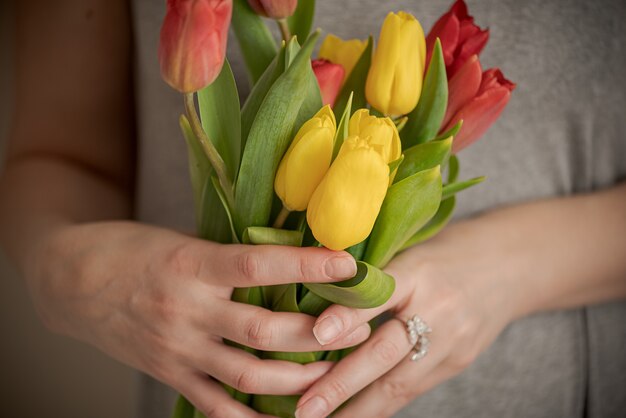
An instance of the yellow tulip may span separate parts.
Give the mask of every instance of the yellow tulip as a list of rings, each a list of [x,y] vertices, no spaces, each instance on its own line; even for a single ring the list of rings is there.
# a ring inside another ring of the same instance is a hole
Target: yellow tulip
[[[367,41],[358,39],[344,40],[334,35],[328,34],[321,45],[318,57],[340,65],[344,68],[345,72],[343,83],[352,71],[357,62],[361,56],[367,45]]]
[[[397,14],[389,13],[384,21],[368,75],[366,83],[366,98],[372,106],[386,115],[398,116],[410,113],[416,106],[421,92],[425,66],[426,50],[425,38],[422,27],[416,18],[408,13],[401,12]]]
[[[389,168],[375,146],[371,146],[369,139],[353,136],[346,139],[338,156],[311,197],[307,213],[307,220],[314,236],[322,245],[333,250],[341,250],[363,241],[371,232],[386,194],[389,180]]]
[[[286,209],[290,211],[302,211],[306,209],[312,194],[326,173],[331,163],[336,129],[336,121],[330,106],[326,105],[312,118],[302,125],[280,163],[275,179],[275,191],[282,201]]]
[[[386,163],[390,163],[400,158],[401,154],[401,143],[398,131],[392,120],[388,117],[380,118],[369,114],[369,110],[365,109],[360,109],[355,112],[351,118],[349,124],[349,136],[358,136],[362,138],[370,138],[368,143],[378,151],[381,155]]]

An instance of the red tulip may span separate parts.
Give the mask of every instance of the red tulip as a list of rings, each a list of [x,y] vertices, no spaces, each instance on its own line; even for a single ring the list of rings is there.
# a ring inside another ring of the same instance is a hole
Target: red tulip
[[[213,82],[220,73],[225,57],[227,38],[232,11],[232,0],[167,0],[167,12],[161,29],[158,53],[162,76],[167,83],[175,89],[184,93],[188,93],[200,90]]]
[[[312,67],[318,82],[322,96],[323,104],[328,104],[332,107],[334,104],[341,87],[345,72],[344,68],[338,64],[334,64],[329,61],[321,59],[312,60]]]
[[[297,6],[297,0],[247,0],[252,9],[259,15],[275,19],[283,19],[293,15]]]
[[[440,18],[434,25],[426,39],[427,51],[427,63],[430,62],[430,58],[436,40],[438,37],[441,41],[446,67],[448,79],[451,79],[455,74],[471,56],[479,54],[485,46],[489,37],[489,29],[483,30],[474,23],[474,18],[468,14],[467,6],[463,0],[456,0],[449,11]]]
[[[458,121],[463,120],[461,131],[455,136],[453,143],[453,153],[457,153],[480,138],[495,121],[504,109],[510,98],[511,93],[516,85],[505,78],[499,69],[491,69],[484,71],[476,83],[478,73],[480,76],[480,64],[476,56],[472,56],[463,67],[449,82],[449,104],[442,132],[452,128]]]

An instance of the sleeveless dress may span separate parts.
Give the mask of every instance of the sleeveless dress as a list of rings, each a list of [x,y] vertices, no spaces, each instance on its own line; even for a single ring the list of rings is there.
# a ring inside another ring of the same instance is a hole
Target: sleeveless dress
[[[543,198],[591,191],[609,187],[626,178],[626,141],[623,127],[626,120],[626,37],[622,29],[626,18],[626,3],[622,0],[570,1],[516,0],[468,0],[470,11],[480,26],[491,28],[491,38],[480,58],[484,69],[496,65],[518,86],[501,118],[480,141],[461,153],[461,174],[464,179],[485,174],[489,181],[460,195],[456,218],[468,217],[490,209]],[[583,308],[536,314],[511,323],[498,338],[466,371],[412,402],[396,417],[529,417],[626,417],[626,301]],[[182,99],[160,79],[156,52],[160,26],[165,10],[165,1],[133,0],[136,64],[136,90],[139,136],[137,218],[147,223],[188,230],[194,230],[192,195],[189,183],[185,145],[176,121],[182,109]],[[377,33],[387,11],[407,10],[417,16],[427,33],[435,20],[448,9],[453,0],[391,1],[361,0],[318,0],[315,25],[344,38],[363,37]],[[175,397],[173,391],[148,377],[141,376],[140,417],[169,418]],[[248,91],[244,69],[234,38],[229,43],[229,56],[244,97]],[[613,250],[626,254],[624,247]]]

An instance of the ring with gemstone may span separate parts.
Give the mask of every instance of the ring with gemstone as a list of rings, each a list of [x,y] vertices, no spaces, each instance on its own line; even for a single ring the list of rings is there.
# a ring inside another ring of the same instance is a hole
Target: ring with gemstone
[[[427,354],[430,342],[426,335],[432,332],[432,330],[418,315],[414,315],[413,317],[405,321],[397,317],[394,317],[405,324],[408,338],[411,345],[413,345],[411,359],[413,361],[417,361],[423,358]]]

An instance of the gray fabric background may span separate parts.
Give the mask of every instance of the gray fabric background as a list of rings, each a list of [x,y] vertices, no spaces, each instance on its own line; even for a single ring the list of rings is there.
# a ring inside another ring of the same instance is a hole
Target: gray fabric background
[[[626,17],[626,3],[622,0],[585,1],[495,0],[469,0],[470,11],[481,26],[490,26],[491,39],[481,58],[484,69],[497,64],[518,87],[502,117],[480,142],[461,153],[463,178],[486,175],[488,182],[461,195],[457,217],[471,216],[491,208],[531,200],[595,190],[614,184],[626,177],[626,144],[622,128],[626,115],[626,38],[622,30]],[[626,417],[626,302],[581,309],[534,315],[511,324],[494,343],[467,371],[415,401],[397,417],[584,417],[585,399],[590,417]],[[193,209],[184,144],[176,122],[181,109],[180,98],[161,81],[156,56],[159,28],[165,10],[161,2],[134,0],[137,47],[137,93],[140,136],[138,218],[143,221],[188,230],[193,229]],[[376,32],[388,10],[408,10],[418,17],[427,32],[436,18],[447,10],[452,0],[393,1],[357,0],[340,1],[318,0],[316,26],[344,37],[363,37]],[[142,417],[169,417],[174,394],[149,378],[143,378]],[[246,83],[235,42],[231,41],[229,55],[242,86]],[[614,249],[626,255],[626,248]],[[494,269],[500,268],[494,259]]]

